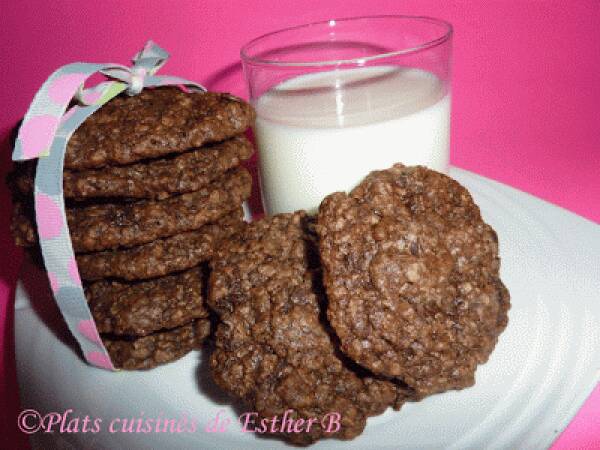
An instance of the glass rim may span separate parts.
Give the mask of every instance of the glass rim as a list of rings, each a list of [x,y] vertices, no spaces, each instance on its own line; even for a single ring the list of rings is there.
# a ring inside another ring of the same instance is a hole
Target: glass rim
[[[244,44],[240,50],[240,56],[243,62],[248,64],[269,66],[286,67],[311,67],[329,66],[347,64],[363,64],[375,60],[402,55],[411,54],[440,45],[450,39],[453,33],[453,27],[451,23],[442,19],[426,16],[400,15],[366,15],[318,21],[280,29],[264,34],[255,38]],[[265,59],[260,57],[250,56],[248,52],[249,48],[260,41],[278,34],[310,27],[327,24],[337,24],[337,22],[349,22],[363,20],[366,19],[407,19],[430,23],[442,26],[445,30],[440,36],[413,47],[404,48],[384,53],[380,53],[370,56],[345,59],[317,61],[280,61]]]

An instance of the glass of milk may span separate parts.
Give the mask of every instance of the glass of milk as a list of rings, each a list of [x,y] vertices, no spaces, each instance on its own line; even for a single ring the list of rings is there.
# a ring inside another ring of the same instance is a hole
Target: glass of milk
[[[242,48],[241,54],[251,102],[258,113],[254,131],[259,153],[261,187],[265,212],[270,215],[300,209],[315,212],[323,198],[332,192],[352,190],[371,170],[384,169],[398,162],[408,165],[424,165],[442,172],[447,171],[449,161],[451,25],[443,21],[425,17],[393,16],[372,16],[319,22],[273,32],[251,41]]]

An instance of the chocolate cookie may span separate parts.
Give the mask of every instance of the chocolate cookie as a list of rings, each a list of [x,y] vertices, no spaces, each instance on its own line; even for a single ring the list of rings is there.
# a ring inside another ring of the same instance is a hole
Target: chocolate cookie
[[[146,281],[130,283],[103,280],[91,284],[85,288],[86,297],[99,332],[120,335],[144,336],[159,330],[174,328],[188,323],[195,319],[208,317],[208,312],[204,306],[203,291],[204,281],[201,267],[197,267],[181,273]]]
[[[249,140],[241,135],[228,140],[189,151],[181,154],[129,165],[79,171],[65,170],[63,184],[65,197],[79,200],[94,197],[120,197],[161,199],[175,194],[195,191],[207,185],[229,170],[237,166],[252,155],[253,147]],[[15,164],[15,169],[9,175],[7,180],[13,191],[23,195],[32,195],[35,170],[35,160]]]
[[[170,330],[158,332],[142,337],[129,339],[111,336],[102,336],[103,342],[115,367],[128,370],[149,369],[159,365],[169,363],[182,357],[192,350],[200,348],[204,340],[210,333],[210,321],[206,319],[199,319],[189,324]]]
[[[121,95],[110,101],[85,121],[75,132],[68,143],[65,156],[65,168],[77,170],[129,164],[143,159],[160,157],[167,154],[180,152],[212,142],[216,142],[227,139],[244,131],[251,125],[254,119],[254,113],[251,106],[242,100],[227,94],[207,92],[203,93],[186,93],[175,87],[163,87],[151,89],[144,89],[138,96]]]
[[[25,201],[18,199],[13,199],[13,206],[10,226],[12,235],[16,245],[22,247],[33,247],[38,241],[36,229],[32,218],[33,214],[32,207],[28,207]]]
[[[251,410],[258,413],[257,425],[262,418],[280,417],[289,409],[294,419],[316,419],[311,428],[299,433],[282,432],[283,437],[297,444],[308,444],[323,437],[353,438],[362,432],[368,416],[382,413],[389,405],[399,409],[408,394],[402,386],[370,376],[364,370],[355,372],[353,365],[338,353],[321,314],[322,290],[319,279],[318,259],[314,242],[315,237],[307,228],[307,217],[302,211],[294,214],[285,214],[250,224],[219,250],[211,262],[212,271],[209,284],[209,304],[219,315],[222,321],[217,327],[215,348],[210,359],[211,372],[216,383],[234,396],[244,400]],[[341,429],[329,435],[321,425],[334,412],[341,414]]]
[[[239,230],[243,223],[243,209],[239,206],[233,212],[214,223],[203,226],[197,230],[186,232],[128,249],[114,250],[77,255],[77,262],[81,278],[87,280],[95,280],[114,277],[129,280],[136,280],[152,278],[187,269],[210,259],[221,242]]]
[[[109,203],[83,207],[67,208],[67,218],[72,241],[75,252],[89,252],[141,245],[162,238],[197,229],[206,224],[217,220],[239,206],[250,195],[251,185],[251,176],[245,169],[239,168],[225,174],[213,183],[195,192],[187,193],[161,200],[151,200],[132,203]],[[16,200],[12,228],[16,243],[23,246],[33,246],[37,240],[32,214],[23,214],[24,207]]]
[[[343,351],[358,363],[378,374],[402,379],[421,396],[452,389],[459,389],[472,385],[477,365],[486,362],[507,322],[509,295],[498,275],[499,267],[497,237],[492,228],[483,222],[478,208],[465,188],[447,176],[422,167],[405,167],[399,164],[388,170],[373,172],[349,194],[337,193],[328,196],[321,204],[318,217],[321,256],[324,268],[324,282],[329,300],[328,317],[340,340]]]

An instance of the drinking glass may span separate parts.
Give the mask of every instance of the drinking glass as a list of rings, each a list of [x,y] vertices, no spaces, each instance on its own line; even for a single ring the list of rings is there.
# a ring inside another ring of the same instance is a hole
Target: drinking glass
[[[240,50],[251,103],[258,112],[254,130],[259,153],[260,182],[265,212],[269,215],[303,209],[314,213],[325,196],[333,192],[350,190],[371,171],[388,168],[395,163],[426,166],[446,173],[449,160],[450,108],[450,80],[452,26],[445,21],[426,17],[396,16],[369,16],[317,22],[273,32],[252,40]]]

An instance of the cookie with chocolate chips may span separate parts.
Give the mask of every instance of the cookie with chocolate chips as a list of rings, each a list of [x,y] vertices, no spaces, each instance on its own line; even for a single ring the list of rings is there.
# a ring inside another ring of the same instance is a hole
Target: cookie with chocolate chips
[[[319,248],[324,271],[324,283],[329,301],[327,315],[345,353],[357,363],[377,374],[404,380],[420,397],[450,389],[460,389],[473,385],[476,366],[486,362],[507,322],[510,295],[500,279],[497,235],[482,219],[479,209],[466,189],[449,177],[423,167],[405,167],[398,164],[388,170],[373,172],[349,194],[335,193],[327,197],[320,206],[318,217]]]

